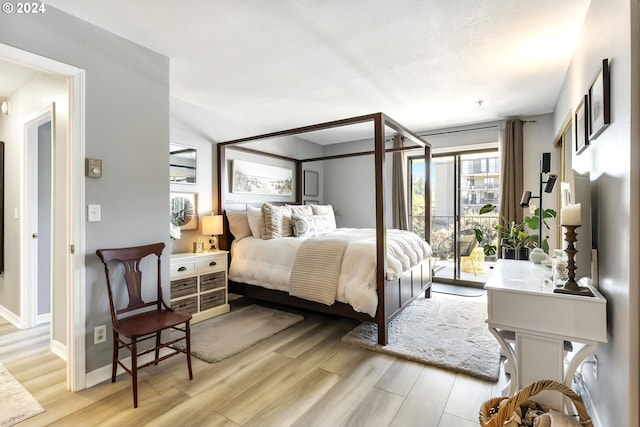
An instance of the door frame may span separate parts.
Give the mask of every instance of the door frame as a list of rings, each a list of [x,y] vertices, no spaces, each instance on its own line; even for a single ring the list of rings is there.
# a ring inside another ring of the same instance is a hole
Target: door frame
[[[51,143],[52,149],[55,133],[55,106],[53,103],[26,116],[22,121],[22,139],[23,143],[22,164],[22,193],[20,199],[20,212],[25,213],[22,217],[20,234],[20,246],[21,250],[20,263],[21,290],[20,295],[22,324],[24,328],[31,328],[38,325],[38,251],[39,241],[32,235],[38,232],[38,176],[39,172],[38,161],[39,140],[38,135],[38,128],[47,122],[51,122]],[[52,315],[52,325],[55,320]],[[50,281],[50,286],[54,282]]]
[[[60,144],[66,143],[68,158],[68,165],[65,185],[66,189],[68,212],[65,231],[67,251],[63,268],[66,276],[66,348],[61,349],[66,357],[67,367],[67,389],[73,392],[84,389],[86,385],[85,338],[86,333],[85,278],[85,225],[84,221],[85,187],[83,171],[85,151],[85,81],[85,71],[79,68],[19,49],[0,43],[0,59],[4,59],[67,77],[69,93],[69,124],[67,141],[59,141]]]
[[[432,164],[435,159],[445,157],[451,157],[453,166],[453,185],[455,193],[453,199],[454,204],[453,209],[454,214],[453,218],[452,245],[454,250],[453,277],[445,277],[434,275],[442,283],[451,284],[476,288],[482,288],[485,282],[459,278],[461,267],[461,261],[459,253],[459,240],[461,213],[460,211],[461,201],[460,175],[462,174],[462,161],[463,156],[467,155],[499,152],[499,147],[494,143],[475,146],[442,148],[439,152],[432,154]],[[411,171],[411,160],[421,157],[411,155],[407,157],[408,170]],[[411,201],[411,180],[408,180],[408,200]],[[431,230],[433,233],[433,226]]]

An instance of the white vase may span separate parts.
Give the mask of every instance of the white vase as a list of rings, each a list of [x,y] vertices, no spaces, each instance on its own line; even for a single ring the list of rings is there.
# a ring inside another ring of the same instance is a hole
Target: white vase
[[[542,263],[542,261],[546,259],[546,254],[543,249],[539,248],[534,248],[531,252],[529,258],[533,263],[538,264]]]

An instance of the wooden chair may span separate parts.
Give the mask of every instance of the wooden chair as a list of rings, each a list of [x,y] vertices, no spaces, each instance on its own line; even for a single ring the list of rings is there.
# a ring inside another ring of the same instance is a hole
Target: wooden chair
[[[191,357],[190,330],[191,313],[171,310],[165,303],[162,296],[161,277],[161,255],[165,246],[164,242],[142,246],[113,249],[102,249],[95,251],[104,265],[111,314],[113,335],[112,382],[116,380],[117,364],[132,376],[134,407],[138,407],[137,388],[137,375],[138,369],[146,367],[181,353],[186,354],[189,376],[193,380]],[[143,301],[141,261],[151,254],[157,258],[157,289],[153,292],[144,292],[156,299],[147,302]],[[123,277],[116,281],[115,274],[121,269],[114,269],[114,274],[110,274],[109,262],[118,261],[123,264]],[[119,351],[122,347],[128,349],[131,357],[131,368],[127,367],[119,358]],[[155,337],[155,344],[151,349],[139,350],[138,343]],[[154,352],[154,358],[150,361],[138,366],[138,357]],[[119,303],[118,296],[124,295],[125,284],[129,303]],[[173,345],[184,340],[186,349],[178,349]],[[169,333],[167,342],[162,343],[161,336],[163,331]],[[178,335],[170,332],[178,330]],[[161,349],[165,349],[162,356],[160,354]],[[184,323],[184,327],[178,326]]]

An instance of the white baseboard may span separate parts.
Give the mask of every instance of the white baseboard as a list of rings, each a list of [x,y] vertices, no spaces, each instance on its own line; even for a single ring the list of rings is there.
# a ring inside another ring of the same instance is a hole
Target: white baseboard
[[[16,328],[21,329],[25,329],[24,325],[20,317],[17,316],[12,312],[7,309],[3,306],[0,306],[0,316],[1,316],[14,325]]]
[[[110,381],[112,366],[110,364],[87,373],[85,380],[87,389],[89,388],[106,381]],[[138,358],[138,365],[141,365],[151,361],[154,359],[154,355],[150,353]],[[118,365],[116,376],[127,372],[122,367]],[[131,358],[129,357],[125,359],[121,359],[124,364],[130,366],[131,364]],[[173,351],[164,349],[160,353],[161,357]]]
[[[49,313],[41,314],[37,316],[37,321],[36,319],[37,324],[50,323],[52,319],[52,316],[50,311]]]
[[[67,362],[68,350],[67,346],[58,341],[54,340],[52,340],[51,345],[51,351],[57,356],[66,362]]]

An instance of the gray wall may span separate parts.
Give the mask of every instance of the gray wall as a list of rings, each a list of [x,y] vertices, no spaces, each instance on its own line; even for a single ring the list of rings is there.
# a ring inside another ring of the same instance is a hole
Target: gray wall
[[[555,133],[559,133],[568,112],[574,111],[587,89],[603,58],[609,58],[611,75],[611,125],[579,155],[573,155],[573,168],[581,172],[589,171],[592,184],[592,202],[595,214],[592,221],[598,246],[600,290],[608,300],[608,343],[600,345],[597,351],[599,368],[597,381],[590,373],[590,369],[583,370],[588,381],[588,388],[596,406],[591,412],[597,416],[602,426],[638,426],[638,308],[638,254],[640,202],[638,196],[639,186],[639,131],[638,126],[640,89],[638,85],[640,70],[638,65],[640,13],[637,0],[613,0],[606,2],[591,2],[577,46],[554,112]]]
[[[110,339],[104,344],[93,346],[93,327],[102,324],[109,324],[108,307],[103,271],[95,253],[97,248],[134,245],[159,241],[169,242],[167,218],[169,194],[168,163],[169,123],[169,59],[56,10],[49,6],[46,13],[35,18],[12,14],[3,15],[0,30],[0,42],[86,70],[86,156],[103,160],[104,177],[97,179],[86,179],[86,203],[102,204],[102,222],[86,223],[86,367],[88,371],[110,364]],[[163,277],[167,283],[169,254],[165,251]]]

